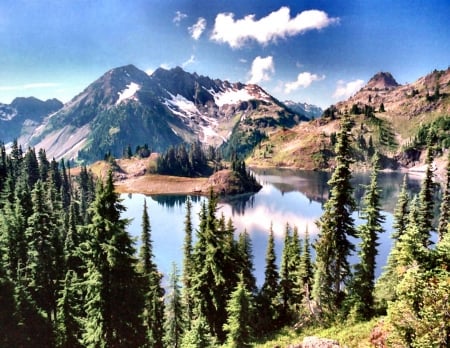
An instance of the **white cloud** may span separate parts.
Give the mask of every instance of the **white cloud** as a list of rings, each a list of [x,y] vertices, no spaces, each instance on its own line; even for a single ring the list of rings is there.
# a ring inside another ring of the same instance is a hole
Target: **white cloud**
[[[238,62],[243,63],[247,63],[247,59],[243,58],[242,58],[238,60],[240,61]]]
[[[364,85],[364,81],[360,79],[358,79],[353,81],[347,82],[340,80],[337,82],[337,86],[335,91],[333,95],[333,98],[338,99],[344,99],[348,98],[354,94],[361,89]]]
[[[206,24],[207,22],[205,18],[199,17],[196,23],[192,26],[188,28],[189,32],[194,40],[198,40],[204,31],[206,27]]]
[[[182,67],[184,68],[189,65],[194,63],[196,61],[195,56],[196,55],[191,55],[189,59],[186,61],[182,63]]]
[[[155,70],[152,68],[148,68],[150,69],[146,69],[145,72],[147,75],[151,76]]]
[[[290,82],[285,84],[285,93],[289,93],[296,90],[301,87],[305,88],[309,86],[315,81],[319,81],[325,79],[324,75],[320,76],[316,74],[312,74],[309,72],[303,72],[298,74],[297,79],[296,81]]]
[[[21,85],[10,85],[0,86],[0,91],[4,91],[23,90],[33,89],[50,88],[60,86],[60,84],[58,83],[44,82],[40,83],[32,83]]]
[[[269,56],[264,58],[258,56],[253,60],[250,74],[249,72],[250,78],[247,83],[252,84],[257,84],[263,81],[269,81],[272,75],[275,71],[273,57]]]
[[[272,12],[259,20],[255,20],[255,15],[247,15],[242,19],[234,20],[234,13],[220,13],[216,16],[214,28],[211,39],[220,43],[227,43],[233,48],[237,48],[242,47],[248,40],[254,40],[263,45],[267,44],[280,38],[284,38],[297,35],[315,29],[319,30],[339,21],[339,18],[330,18],[327,13],[317,10],[310,10],[304,11],[291,18],[289,7],[282,6],[279,10]]]
[[[173,23],[174,23],[178,26],[182,20],[188,17],[188,15],[180,11],[176,11],[175,15],[173,19]]]

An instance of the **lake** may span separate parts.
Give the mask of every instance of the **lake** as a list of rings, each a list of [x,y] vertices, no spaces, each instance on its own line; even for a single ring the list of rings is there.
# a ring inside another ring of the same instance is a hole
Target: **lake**
[[[327,182],[330,177],[330,173],[321,172],[272,169],[254,171],[256,177],[263,187],[258,193],[229,198],[219,203],[218,214],[224,214],[227,220],[231,217],[237,234],[246,229],[252,238],[255,273],[259,287],[264,279],[265,257],[269,229],[272,222],[275,235],[275,245],[278,264],[280,261],[286,224],[297,227],[301,237],[307,228],[312,239],[316,237],[318,231],[315,223],[322,214],[323,205],[328,197],[328,189]],[[176,262],[181,270],[183,254],[185,207],[186,195],[170,195],[148,196],[140,194],[125,194],[121,195],[127,210],[122,216],[133,220],[127,229],[137,240],[138,249],[144,200],[146,199],[152,230],[153,251],[159,270],[166,275],[171,271],[172,263]],[[395,172],[379,174],[379,184],[382,189],[382,210],[386,219],[384,225],[386,232],[379,236],[379,251],[376,274],[379,275],[386,261],[391,246],[392,216],[401,187],[404,174]],[[358,206],[361,207],[364,188],[370,181],[369,174],[357,173],[352,180]],[[205,197],[190,196],[193,204],[192,219],[194,229],[198,226],[201,203]],[[408,189],[411,195],[419,193],[422,177],[408,175]],[[356,224],[360,224],[359,211],[353,214]],[[351,262],[358,262],[355,255]]]

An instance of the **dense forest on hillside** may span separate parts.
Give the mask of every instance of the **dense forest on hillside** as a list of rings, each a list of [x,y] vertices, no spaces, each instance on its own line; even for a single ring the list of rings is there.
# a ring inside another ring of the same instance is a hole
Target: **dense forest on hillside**
[[[252,241],[246,230],[236,234],[233,222],[218,214],[217,201],[212,193],[201,209],[199,226],[194,231],[190,201],[186,201],[185,235],[182,270],[174,265],[166,288],[162,288],[162,278],[153,256],[151,220],[145,200],[142,209],[141,247],[137,251],[127,229],[128,221],[120,215],[125,209],[114,189],[112,174],[96,181],[84,166],[79,176],[73,177],[65,162],[48,161],[44,150],[28,149],[25,153],[15,142],[9,155],[2,145],[0,149],[0,300],[0,346],[13,347],[246,347],[287,325],[300,328],[311,325],[328,326],[341,321],[365,321],[379,315],[385,315],[388,328],[387,341],[392,346],[422,347],[429,346],[447,347],[450,341],[450,164],[447,165],[447,176],[438,224],[434,226],[433,148],[429,144],[427,158],[428,168],[418,197],[409,197],[405,188],[399,196],[394,221],[394,244],[385,271],[376,282],[374,273],[379,234],[383,231],[378,177],[378,154],[373,156],[371,181],[367,188],[361,213],[364,223],[357,227],[351,215],[356,208],[351,182],[351,124],[345,117],[335,138],[336,166],[329,182],[330,194],[319,222],[319,236],[313,241],[297,227],[286,224],[283,252],[279,263],[276,259],[272,226],[266,226],[269,236],[263,285],[258,289],[253,272]],[[349,263],[348,257],[356,250],[360,260],[355,266]],[[437,243],[431,243],[433,232],[438,234]],[[354,246],[352,237],[358,237],[359,244]],[[317,257],[312,259],[312,247]]]

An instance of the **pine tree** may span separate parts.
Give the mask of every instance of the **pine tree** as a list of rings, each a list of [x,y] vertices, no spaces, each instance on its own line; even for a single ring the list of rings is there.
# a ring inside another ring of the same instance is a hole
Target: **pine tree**
[[[444,187],[444,191],[440,208],[440,217],[438,227],[438,232],[439,240],[443,239],[448,229],[450,218],[450,151],[449,153],[447,163],[447,174],[446,182]]]
[[[81,325],[82,307],[79,299],[81,295],[78,282],[77,275],[73,270],[69,270],[66,274],[63,287],[58,300],[58,311],[56,327],[57,333],[57,347],[71,348],[82,347],[80,342],[81,336]]]
[[[259,325],[263,332],[267,332],[276,329],[279,316],[279,305],[277,300],[279,292],[279,275],[276,264],[276,258],[274,242],[274,234],[272,224],[270,229],[265,261],[265,279],[258,298],[259,311],[261,323]]]
[[[143,304],[140,278],[136,270],[136,262],[132,240],[125,229],[129,221],[121,218],[121,212],[125,210],[118,195],[114,190],[113,179],[110,171],[105,184],[98,182],[96,197],[90,208],[92,216],[92,221],[86,228],[86,234],[90,237],[82,246],[87,264],[86,279],[84,284],[85,298],[85,309],[86,314],[83,326],[82,345],[90,347],[141,346],[143,339],[143,333],[140,315]]]
[[[239,263],[240,272],[247,290],[254,296],[256,295],[257,291],[256,280],[254,274],[253,255],[251,238],[246,229],[244,232],[239,235],[238,243]]]
[[[302,249],[300,259],[299,272],[299,276],[301,280],[302,284],[304,298],[309,302],[311,287],[314,275],[313,271],[313,267],[312,263],[310,241],[308,227],[306,229],[302,245]]]
[[[187,329],[189,330],[191,323],[193,319],[193,310],[194,302],[193,298],[192,289],[193,266],[192,262],[193,254],[193,248],[192,235],[193,231],[192,222],[192,203],[189,197],[186,200],[186,212],[184,224],[184,228],[185,234],[183,250],[184,250],[183,261],[183,296]]]
[[[26,234],[29,241],[28,250],[27,275],[29,280],[29,286],[32,297],[38,306],[46,315],[47,320],[51,323],[56,318],[56,301],[59,288],[58,284],[60,271],[57,261],[57,245],[58,231],[54,221],[50,207],[51,204],[45,196],[44,185],[40,179],[36,184],[32,193],[33,213],[28,220],[28,226]]]
[[[282,253],[280,275],[280,291],[279,295],[281,303],[280,321],[284,324],[288,323],[290,320],[289,306],[292,299],[293,294],[294,282],[294,275],[291,271],[290,263],[293,256],[292,251],[292,245],[293,245],[291,232],[289,224],[286,224],[284,240],[284,245]]]
[[[235,290],[232,293],[227,305],[227,310],[228,316],[226,324],[224,325],[224,329],[227,334],[227,347],[234,348],[240,348],[251,347],[250,343],[252,336],[253,302],[251,293],[247,289],[242,276]]]
[[[351,123],[346,117],[341,126],[336,147],[336,167],[331,178],[328,183],[330,187],[330,198],[325,204],[323,214],[318,222],[319,231],[318,238],[314,245],[316,252],[316,268],[314,280],[313,297],[325,315],[335,315],[345,297],[343,286],[347,283],[350,273],[348,257],[355,248],[348,237],[355,237],[356,233],[353,219],[351,215],[356,206],[353,196],[353,189],[350,182],[351,177],[350,166],[352,162],[351,156],[350,137]]]
[[[356,316],[363,319],[370,319],[374,312],[374,287],[376,260],[379,234],[383,233],[383,228],[382,223],[385,219],[381,213],[380,190],[378,185],[379,158],[377,152],[372,160],[372,167],[371,180],[364,197],[364,207],[361,213],[361,217],[367,222],[359,226],[358,233],[361,240],[359,252],[358,253],[360,261],[356,266],[354,277],[352,284],[352,300]]]
[[[398,199],[396,207],[394,211],[394,220],[393,227],[394,231],[392,234],[392,238],[397,241],[404,232],[406,228],[408,217],[408,208],[409,196],[407,190],[407,178],[405,174],[403,181],[400,193]]]
[[[140,258],[142,271],[141,272],[144,278],[144,301],[143,318],[144,326],[146,331],[145,335],[146,339],[145,346],[158,348],[163,347],[164,331],[164,289],[160,286],[162,275],[158,272],[157,267],[153,260],[153,247],[151,237],[151,230],[150,221],[147,208],[146,200],[144,200],[144,206],[142,218],[142,226]]]
[[[207,207],[203,205],[200,215],[200,223],[193,255],[194,265],[194,275],[192,279],[194,298],[196,298],[196,305],[206,319],[211,330],[211,336],[216,337],[220,342],[224,342],[225,336],[223,330],[223,325],[226,320],[226,302],[229,295],[230,280],[233,281],[234,275],[227,272],[228,268],[232,261],[232,257],[227,246],[229,243],[229,238],[228,233],[224,233],[223,228],[219,228],[219,221],[216,217],[217,206],[217,202],[211,190]]]
[[[421,189],[419,195],[418,227],[419,231],[422,236],[422,244],[427,247],[431,244],[430,236],[431,238],[431,232],[435,229],[433,228],[434,208],[434,194],[433,171],[432,167],[433,161],[433,151],[430,145],[427,149],[426,162],[427,168],[425,173],[425,177],[422,183]]]
[[[177,348],[181,347],[182,336],[183,336],[185,326],[183,314],[184,310],[182,302],[182,297],[181,288],[179,282],[179,276],[176,264],[174,262],[170,276],[170,283],[168,296],[166,302],[165,331],[164,343],[166,347],[172,347]]]

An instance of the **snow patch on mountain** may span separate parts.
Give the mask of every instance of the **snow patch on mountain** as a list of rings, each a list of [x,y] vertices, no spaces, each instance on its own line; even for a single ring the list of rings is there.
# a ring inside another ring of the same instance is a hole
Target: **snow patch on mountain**
[[[215,104],[221,107],[227,104],[235,104],[239,102],[248,101],[256,98],[246,89],[237,89],[229,88],[225,90],[220,92],[215,92],[214,90],[210,90],[209,93],[214,96]]]
[[[117,101],[116,100],[116,105],[118,105],[124,101],[125,101],[132,98],[135,94],[141,87],[140,85],[134,82],[130,82],[132,83],[128,84],[126,89],[121,92],[118,92],[119,97]]]
[[[173,113],[182,117],[188,117],[200,114],[197,108],[193,102],[178,94],[176,96],[168,92],[172,99],[165,99],[164,103]]]

